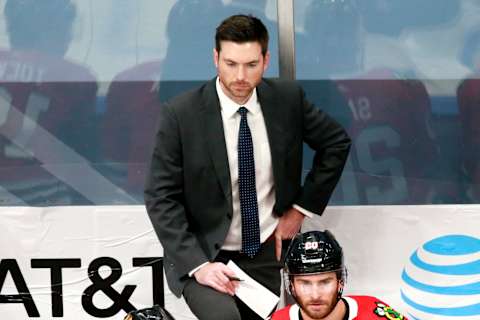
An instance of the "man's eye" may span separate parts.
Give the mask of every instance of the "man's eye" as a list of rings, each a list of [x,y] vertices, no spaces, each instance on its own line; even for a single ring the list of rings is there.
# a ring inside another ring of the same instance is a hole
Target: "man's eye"
[[[249,67],[253,67],[252,68],[257,66],[257,63],[251,63],[250,62]]]

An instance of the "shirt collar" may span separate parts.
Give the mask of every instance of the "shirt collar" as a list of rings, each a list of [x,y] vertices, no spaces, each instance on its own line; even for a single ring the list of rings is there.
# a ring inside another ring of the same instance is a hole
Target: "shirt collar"
[[[240,105],[227,96],[223,91],[220,84],[219,78],[217,76],[216,83],[216,89],[222,111],[227,118],[230,118],[236,115],[238,110],[241,106],[245,107],[250,113],[255,114],[260,111],[260,107],[258,102],[256,89],[255,87],[252,94],[249,99],[244,105]]]

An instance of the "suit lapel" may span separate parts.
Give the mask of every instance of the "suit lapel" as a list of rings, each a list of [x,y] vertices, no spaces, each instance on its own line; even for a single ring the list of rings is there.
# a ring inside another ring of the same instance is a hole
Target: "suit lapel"
[[[229,207],[232,208],[232,200],[231,183],[228,159],[226,148],[225,138],[220,105],[215,87],[215,78],[206,84],[203,95],[201,119],[202,121],[209,152],[220,184],[225,195],[230,205]]]
[[[276,187],[277,198],[282,195],[279,195],[281,183],[283,179],[282,173],[284,172],[283,168],[284,164],[284,142],[282,138],[284,136],[283,129],[288,128],[282,124],[286,121],[280,111],[280,103],[277,98],[273,93],[273,91],[269,84],[264,81],[262,81],[257,88],[257,93],[263,114],[267,132],[271,154],[274,179],[274,184]]]

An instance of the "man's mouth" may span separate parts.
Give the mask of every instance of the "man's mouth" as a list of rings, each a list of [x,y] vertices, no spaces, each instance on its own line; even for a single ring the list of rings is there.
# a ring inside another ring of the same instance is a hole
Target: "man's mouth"
[[[234,86],[238,87],[245,88],[249,87],[249,84],[247,83],[234,83]]]
[[[307,305],[315,309],[318,309],[326,306],[327,304],[323,302],[312,302]]]

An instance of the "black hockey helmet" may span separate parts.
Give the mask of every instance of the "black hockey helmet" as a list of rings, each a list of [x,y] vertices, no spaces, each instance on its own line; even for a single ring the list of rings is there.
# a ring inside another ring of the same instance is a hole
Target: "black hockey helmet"
[[[147,308],[142,309],[129,312],[125,317],[124,320],[175,320],[171,314],[165,309],[158,305],[154,305],[154,306]]]
[[[343,278],[344,268],[344,263],[343,250],[330,231],[326,230],[324,231],[311,231],[297,234],[291,242],[287,250],[285,262],[285,270],[288,275],[299,275],[341,271]]]

